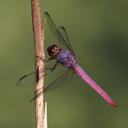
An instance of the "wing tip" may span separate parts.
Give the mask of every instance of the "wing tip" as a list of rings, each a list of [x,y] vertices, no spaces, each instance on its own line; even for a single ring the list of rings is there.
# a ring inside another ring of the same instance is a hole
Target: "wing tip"
[[[44,15],[48,15],[50,17],[49,13],[46,11],[45,10]]]

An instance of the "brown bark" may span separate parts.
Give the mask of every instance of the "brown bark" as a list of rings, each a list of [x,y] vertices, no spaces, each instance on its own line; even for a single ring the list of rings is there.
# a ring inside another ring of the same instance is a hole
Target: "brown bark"
[[[35,102],[36,116],[36,128],[44,128],[44,98],[42,88],[43,90],[44,77],[43,79],[44,67],[44,61],[43,63],[44,57],[44,33],[43,29],[44,27],[41,20],[41,14],[39,0],[31,0],[32,10],[32,19],[33,27],[34,37],[35,49],[36,65],[36,91],[34,92],[38,93],[42,91],[42,94],[38,97],[37,97]]]

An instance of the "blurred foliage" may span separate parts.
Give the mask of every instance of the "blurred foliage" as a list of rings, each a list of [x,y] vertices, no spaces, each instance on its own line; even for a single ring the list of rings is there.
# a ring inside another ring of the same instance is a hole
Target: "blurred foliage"
[[[48,11],[57,25],[64,25],[67,29],[73,47],[80,65],[103,87],[118,104],[118,108],[115,109],[110,106],[104,101],[78,77],[77,77],[66,86],[50,93],[45,97],[48,104],[48,122],[49,128],[66,128],[64,127],[73,128],[102,128],[127,128],[128,124],[127,120],[128,116],[127,110],[128,106],[127,94],[128,84],[128,67],[127,69],[128,61],[128,10],[128,0],[96,0],[98,1],[90,0],[53,0],[55,1],[47,0],[41,0],[42,11],[42,15],[44,10]],[[27,87],[16,87],[15,82],[16,84],[17,79],[25,73],[33,71],[35,62],[34,57],[34,50],[33,35],[31,17],[31,4],[30,0],[19,0],[21,1],[13,0],[10,1],[6,0],[1,0],[0,9],[0,57],[1,61],[0,66],[0,83],[1,87],[0,92],[0,99],[1,103],[0,108],[0,127],[3,128],[29,128],[27,127],[35,128],[35,120],[34,103],[29,102],[34,93],[34,85]],[[49,78],[45,83],[49,82],[52,78]],[[50,35],[48,40],[51,40]]]

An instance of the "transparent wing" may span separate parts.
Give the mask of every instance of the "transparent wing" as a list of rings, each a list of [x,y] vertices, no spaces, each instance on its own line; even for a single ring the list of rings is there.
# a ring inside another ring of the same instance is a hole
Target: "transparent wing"
[[[54,36],[57,38],[57,40],[65,46],[70,50],[72,51],[72,49],[70,48],[70,45],[67,43],[64,36],[64,38],[62,33],[60,33],[61,30],[58,30],[51,17],[50,17],[50,15],[48,14],[48,12],[44,12],[44,16],[46,18],[48,25],[52,33],[53,33]],[[64,29],[63,29],[63,32],[64,32]],[[62,28],[61,29],[62,29]],[[67,36],[67,35],[66,36]],[[67,38],[67,37],[66,38]]]
[[[73,54],[74,56],[75,54],[71,45],[68,34],[64,26],[60,26],[58,29],[59,32],[63,38],[70,49]]]
[[[30,85],[35,84],[36,79],[36,75],[34,70],[33,72],[28,73],[19,78],[16,83],[17,86],[24,85],[24,87],[27,83],[27,85],[32,84]],[[45,72],[43,74],[43,76],[45,76],[49,75],[52,71],[51,72],[50,68],[45,69]]]
[[[30,81],[33,81],[33,85],[35,81],[35,71],[32,72],[28,73],[19,78],[16,83],[17,86],[24,85],[25,85],[29,83],[30,85]]]
[[[47,93],[52,91],[57,88],[62,86],[67,83],[69,83],[66,81],[69,81],[73,78],[74,74],[72,69],[67,69],[69,70],[65,72],[59,77],[48,85],[44,88],[44,93]]]
[[[74,73],[72,69],[69,69],[69,70],[65,72],[59,77],[55,80],[45,87],[43,91],[45,92],[43,93],[48,93],[54,90],[59,87],[63,86],[65,83],[65,86],[68,82],[66,81],[71,81],[72,77],[73,79]],[[41,95],[42,91],[40,92],[40,90],[38,90],[37,91],[37,94],[30,100],[32,101]],[[38,91],[39,91],[39,94],[38,92]]]

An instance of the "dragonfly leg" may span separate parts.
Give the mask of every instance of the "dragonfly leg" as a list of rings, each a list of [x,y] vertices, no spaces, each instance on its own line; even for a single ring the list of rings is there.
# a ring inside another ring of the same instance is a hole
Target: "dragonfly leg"
[[[45,68],[45,70],[46,72],[43,71],[43,75],[39,78],[39,69],[37,67],[36,74],[36,81],[38,82],[41,77],[45,76],[54,71],[57,66],[58,62],[56,62],[54,66],[49,68]],[[22,77],[27,77],[26,75]],[[21,78],[23,79],[25,78]],[[48,72],[49,71],[51,72]]]
[[[58,64],[58,61],[57,61],[54,66],[49,68],[45,68],[45,70],[50,70],[52,73],[54,71]]]
[[[39,78],[39,68],[37,68],[37,70],[36,70],[36,81],[38,82],[41,77],[48,75],[50,72],[53,72],[55,69],[57,67],[58,61],[54,65],[53,67],[50,67],[50,68],[45,68],[45,71],[43,71],[43,75]],[[21,78],[24,79],[24,77],[26,78],[29,74],[25,75]],[[50,71],[50,72],[47,71]],[[45,71],[46,71],[46,72]]]
[[[56,59],[52,57],[47,59],[43,59],[42,57],[36,56],[36,57],[40,59],[44,62],[48,62],[54,59]]]

